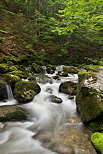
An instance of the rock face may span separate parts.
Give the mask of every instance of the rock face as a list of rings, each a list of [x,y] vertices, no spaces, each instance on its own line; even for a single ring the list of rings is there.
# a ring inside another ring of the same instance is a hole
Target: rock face
[[[11,105],[13,106],[0,106],[0,122],[11,121],[26,120],[27,116],[27,114],[22,110],[23,109],[17,106]]]
[[[7,84],[5,81],[1,80],[0,81],[0,101],[4,101],[4,100],[8,99],[7,86],[6,88]]]
[[[62,93],[68,94],[75,95],[77,90],[77,83],[74,83],[70,81],[66,81],[66,82],[61,83],[59,87],[59,92],[64,92]]]
[[[81,115],[82,119],[85,124],[89,124],[92,129],[97,130],[103,130],[103,67],[102,67],[95,72],[90,72],[86,74],[84,78],[81,82],[78,89],[76,97],[77,107]]]
[[[16,83],[15,86],[14,93],[14,97],[21,103],[26,103],[32,101],[32,100],[36,94],[38,94],[40,91],[41,90],[39,86],[36,82],[26,81],[20,81]]]

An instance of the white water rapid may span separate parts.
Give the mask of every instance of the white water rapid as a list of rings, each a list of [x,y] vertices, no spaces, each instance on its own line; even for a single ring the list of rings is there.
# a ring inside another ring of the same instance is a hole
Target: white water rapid
[[[75,99],[75,98],[71,100],[69,98],[68,100],[68,95],[61,93],[59,93],[59,86],[61,82],[68,81],[78,82],[78,77],[76,74],[72,75],[68,74],[70,75],[67,77],[61,77],[60,80],[56,80],[52,79],[52,78],[56,73],[55,71],[55,74],[51,75],[47,74],[51,79],[51,83],[47,82],[46,84],[39,83],[39,84],[41,88],[41,92],[37,95],[34,97],[33,101],[27,104],[21,105],[29,114],[29,120],[26,122],[7,122],[3,124],[2,122],[0,125],[0,154],[56,154],[56,152],[52,152],[48,147],[50,146],[43,146],[42,142],[48,142],[50,141],[46,141],[47,137],[51,135],[51,137],[55,136],[59,129],[60,130],[64,125],[68,124],[72,125],[74,124],[69,122],[69,121],[73,121],[73,119],[77,118]],[[62,103],[60,104],[54,103],[50,101],[50,95],[54,95],[62,99]],[[82,125],[82,121],[78,121],[80,122],[77,122],[77,125]],[[43,137],[44,135],[45,140],[42,141],[41,137]],[[61,69],[61,67],[57,67],[57,71]],[[8,103],[10,102],[8,99]],[[41,135],[41,136],[38,135],[42,134]]]

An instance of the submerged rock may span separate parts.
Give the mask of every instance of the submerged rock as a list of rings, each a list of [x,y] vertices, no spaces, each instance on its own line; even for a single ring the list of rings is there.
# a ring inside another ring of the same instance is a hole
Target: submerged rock
[[[32,100],[36,94],[38,94],[40,91],[41,90],[39,85],[35,82],[27,81],[20,81],[15,84],[14,95],[15,99],[16,99],[21,103],[26,103],[32,101]]]
[[[27,115],[23,110],[23,109],[17,106],[13,105],[12,106],[6,105],[8,106],[0,106],[0,122],[11,121],[26,120],[27,116]]]
[[[100,133],[99,132],[92,134],[91,139],[91,140],[94,146],[97,150],[99,152],[102,154],[103,154],[103,133]]]
[[[59,87],[59,92],[61,92],[67,94],[75,95],[77,91],[77,85],[79,84],[75,83],[74,83],[70,81],[66,81],[66,82],[61,83]]]
[[[41,74],[45,73],[45,70],[39,65],[35,63],[32,63],[31,67],[31,71],[33,71],[35,73],[41,73]]]
[[[76,97],[77,107],[81,115],[82,119],[85,124],[89,124],[89,125],[92,129],[97,131],[98,130],[103,130],[103,98],[103,67],[102,67],[95,72],[88,72],[85,76],[83,80],[80,84],[78,89]]]

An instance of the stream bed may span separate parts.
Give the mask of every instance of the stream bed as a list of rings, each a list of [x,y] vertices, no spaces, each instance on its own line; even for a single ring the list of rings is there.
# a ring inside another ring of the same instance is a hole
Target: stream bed
[[[90,141],[90,136],[92,132],[84,126],[78,114],[77,113],[76,108],[75,95],[73,99],[69,99],[67,94],[61,93],[59,91],[59,86],[62,82],[67,81],[71,81],[75,83],[78,83],[78,78],[77,74],[72,74],[74,75],[69,74],[68,77],[60,77],[60,80],[51,78],[56,75],[56,72],[52,75],[46,73],[46,75],[51,79],[44,83],[37,83],[39,84],[41,88],[41,92],[37,95],[34,98],[30,103],[19,105],[21,107],[28,112],[29,116],[28,117],[28,121],[20,122],[12,122],[0,123],[0,154],[96,154],[96,153]],[[51,98],[51,95],[55,96],[61,99],[63,103],[58,103],[58,104],[51,101],[50,96]],[[7,104],[16,104],[16,100],[12,99],[8,100]],[[60,65],[59,67],[57,67],[56,71],[63,69]],[[2,102],[1,105],[5,105],[5,101],[4,104]],[[37,77],[37,81],[39,80]]]

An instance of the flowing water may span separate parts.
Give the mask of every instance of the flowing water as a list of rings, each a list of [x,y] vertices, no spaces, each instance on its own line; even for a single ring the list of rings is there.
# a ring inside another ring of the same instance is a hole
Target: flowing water
[[[2,122],[0,125],[0,154],[54,154],[58,153],[65,154],[72,154],[73,152],[68,153],[70,152],[65,153],[65,147],[60,150],[63,151],[64,149],[64,152],[58,152],[53,145],[54,145],[54,141],[55,139],[56,143],[61,141],[58,140],[58,132],[61,132],[62,128],[65,129],[65,132],[69,132],[67,130],[68,126],[70,131],[71,128],[73,134],[74,133],[72,128],[75,126],[78,128],[83,130],[84,127],[81,121],[78,117],[76,111],[76,109],[75,96],[73,100],[68,99],[68,95],[61,93],[59,93],[59,86],[61,82],[68,81],[72,81],[76,83],[78,82],[78,77],[76,74],[72,75],[68,74],[70,75],[67,77],[61,77],[60,80],[55,80],[51,78],[57,73],[55,72],[56,73],[52,75],[46,74],[50,77],[51,82],[48,82],[44,84],[43,83],[39,83],[39,84],[41,88],[41,92],[37,95],[34,97],[33,101],[27,104],[21,105],[21,107],[25,109],[29,114],[28,121],[24,122],[7,122],[3,124]],[[62,99],[63,103],[59,104],[51,102],[50,97],[52,95],[54,95]],[[74,145],[74,151],[75,154],[79,154],[78,150],[76,153],[76,148]],[[15,102],[12,97],[10,101],[9,99],[7,104],[10,104],[11,100]],[[60,68],[62,67],[57,67],[57,71],[62,69]],[[9,96],[12,95],[10,91]],[[89,154],[88,151],[87,154]],[[55,152],[52,151],[57,151]]]

